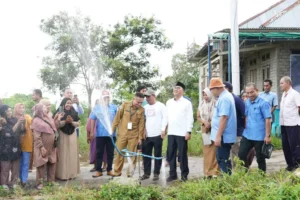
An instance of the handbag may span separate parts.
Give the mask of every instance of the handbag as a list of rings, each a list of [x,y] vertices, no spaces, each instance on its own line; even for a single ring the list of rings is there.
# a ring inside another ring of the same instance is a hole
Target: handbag
[[[59,133],[55,130],[53,128],[51,124],[47,121],[43,119],[42,120],[50,126],[53,131],[55,136],[54,143],[54,148],[58,147],[58,143]]]
[[[271,156],[272,152],[274,148],[275,147],[271,144],[268,144],[264,143],[262,147],[262,153],[265,157],[265,158],[269,159]]]

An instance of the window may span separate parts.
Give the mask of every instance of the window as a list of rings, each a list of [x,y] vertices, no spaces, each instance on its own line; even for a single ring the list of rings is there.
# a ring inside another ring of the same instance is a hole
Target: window
[[[270,65],[265,65],[267,66],[263,66],[262,69],[262,80],[263,78],[262,82],[263,81],[267,79],[270,79]]]
[[[253,69],[251,70],[250,71],[250,82],[252,82],[256,84],[257,84],[257,69]]]
[[[257,62],[256,63],[256,59],[251,59],[250,62],[250,66],[255,66]]]
[[[266,53],[262,55],[262,61],[265,61],[270,60],[270,53]]]

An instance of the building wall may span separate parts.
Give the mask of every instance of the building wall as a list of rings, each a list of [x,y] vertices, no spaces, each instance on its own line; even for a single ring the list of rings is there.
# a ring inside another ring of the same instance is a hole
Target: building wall
[[[261,91],[263,90],[263,80],[267,78],[273,81],[273,86],[272,91],[277,92],[277,52],[276,47],[272,49],[264,50],[255,52],[251,55],[248,57],[244,58],[244,62],[245,80],[244,85],[245,85],[249,82],[255,82],[260,92]],[[269,54],[269,58],[264,60],[261,58],[266,55]],[[267,71],[266,71],[269,66],[269,74],[268,76],[266,75]],[[265,77],[263,77],[263,69],[265,69]],[[256,70],[256,79],[254,74],[253,70]],[[253,64],[254,60],[256,61],[256,64]]]
[[[286,43],[282,43],[277,49],[278,55],[278,75],[277,73],[278,79],[278,83],[282,77],[285,76],[290,76],[290,55],[292,54],[292,50],[300,50],[300,42],[284,42]],[[280,92],[279,83],[278,85],[278,91],[282,94],[281,90]]]
[[[269,78],[272,80],[273,84],[272,91],[278,93],[280,102],[282,93],[280,90],[280,79],[284,76],[290,76],[290,57],[292,49],[296,50],[296,49],[300,50],[300,42],[281,42],[278,47],[271,49],[255,52],[249,57],[245,58],[244,62],[245,66],[244,67],[246,76],[245,80],[246,80],[244,84],[251,81],[251,70],[257,69],[257,79],[256,83],[260,92],[263,90],[263,73],[262,71],[263,67],[269,65],[270,67],[270,74]],[[263,61],[261,57],[267,53],[270,53],[270,59]],[[256,59],[256,65],[250,65],[250,62],[254,60],[252,59]]]
[[[248,82],[251,82],[251,70],[256,70],[256,79],[255,83],[257,84],[259,91],[263,91],[263,79],[264,81],[263,72],[263,67],[268,66],[270,67],[270,71],[269,78],[273,83],[272,91],[278,93],[280,102],[282,93],[280,90],[280,79],[284,76],[290,76],[290,60],[291,50],[300,50],[300,42],[292,42],[282,42],[278,44],[278,46],[271,49],[263,50],[250,53],[246,56],[241,54],[243,66],[241,66],[242,70],[241,71],[242,75],[244,75],[244,83],[241,83],[245,86]],[[228,63],[224,62],[223,71],[225,74],[221,75],[219,65],[212,64],[212,77],[217,77],[222,76],[224,80],[226,80],[227,64]],[[209,85],[207,83],[208,79],[208,72],[207,66],[201,66],[200,84],[201,84],[203,89]],[[262,56],[268,54],[269,54],[270,58],[263,61]],[[256,63],[251,65],[250,63],[256,58]],[[241,86],[241,91],[243,88]]]

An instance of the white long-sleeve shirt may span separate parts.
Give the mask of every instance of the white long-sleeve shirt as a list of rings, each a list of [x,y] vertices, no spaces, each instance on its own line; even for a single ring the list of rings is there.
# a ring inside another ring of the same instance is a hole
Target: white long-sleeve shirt
[[[167,101],[166,105],[167,109],[168,127],[168,135],[183,136],[185,136],[187,133],[192,131],[194,121],[193,117],[193,113],[192,106],[191,102],[183,97],[182,97],[176,101],[175,99],[171,99]]]
[[[159,102],[154,103],[156,104],[151,105],[147,104],[144,108],[145,109],[146,127],[146,131],[147,137],[155,137],[160,136],[162,131],[165,131],[167,124],[167,111],[166,107],[163,103]]]

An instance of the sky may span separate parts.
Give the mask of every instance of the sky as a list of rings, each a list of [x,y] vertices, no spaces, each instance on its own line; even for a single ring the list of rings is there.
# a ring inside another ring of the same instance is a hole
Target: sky
[[[162,21],[162,27],[165,31],[166,35],[174,44],[172,49],[164,51],[152,51],[151,63],[158,66],[163,78],[172,74],[171,65],[172,56],[177,53],[186,53],[187,45],[195,42],[202,45],[206,42],[208,34],[230,27],[230,6],[231,0],[153,0],[105,0],[37,0],[10,0],[10,1],[0,1],[0,24],[1,28],[0,35],[0,97],[8,97],[16,93],[30,94],[33,89],[41,87],[46,96],[52,99],[59,98],[58,94],[55,95],[50,93],[42,86],[42,82],[38,79],[38,74],[41,67],[41,60],[46,54],[44,49],[50,41],[49,37],[39,30],[40,20],[48,18],[61,11],[66,11],[74,15],[78,9],[84,15],[90,16],[93,22],[106,27],[123,21],[125,15],[129,14],[137,16],[154,16]],[[279,0],[238,0],[238,21],[241,22],[266,9]],[[77,93],[82,94],[82,99],[87,101],[83,88],[76,86],[71,87]]]

